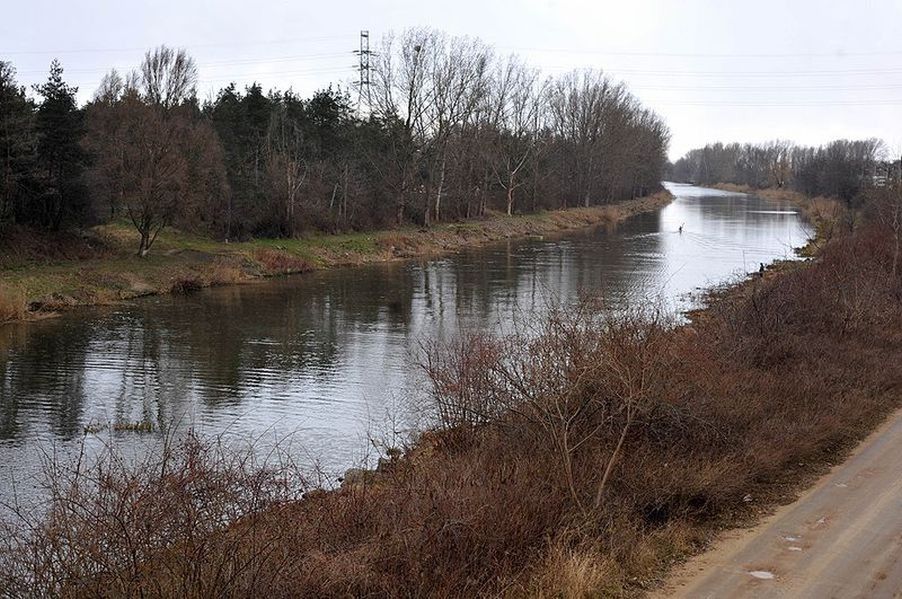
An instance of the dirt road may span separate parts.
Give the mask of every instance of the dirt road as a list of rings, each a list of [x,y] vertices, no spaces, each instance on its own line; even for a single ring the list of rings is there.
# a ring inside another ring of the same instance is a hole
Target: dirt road
[[[728,535],[711,550],[689,561],[655,597],[724,598],[746,597],[763,598],[791,597],[808,598],[902,598],[902,414],[900,410],[867,439],[846,462],[836,467],[795,502],[783,507],[756,527]]]

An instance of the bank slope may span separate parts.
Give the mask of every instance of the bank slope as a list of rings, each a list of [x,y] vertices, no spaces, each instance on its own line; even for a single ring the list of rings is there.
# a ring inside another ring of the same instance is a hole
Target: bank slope
[[[169,229],[162,233],[150,255],[142,259],[133,255],[138,242],[136,233],[124,224],[96,227],[84,241],[85,248],[70,240],[72,259],[61,259],[65,252],[17,255],[9,248],[2,252],[0,279],[0,321],[33,318],[78,306],[108,304],[154,294],[188,292],[205,287],[241,283],[273,276],[300,273],[321,269],[438,255],[509,239],[545,235],[618,222],[632,215],[661,208],[673,199],[667,191],[616,204],[511,216],[494,214],[483,220],[438,225],[429,229],[405,228],[373,232],[312,236],[296,239],[264,239],[238,243],[224,243]]]

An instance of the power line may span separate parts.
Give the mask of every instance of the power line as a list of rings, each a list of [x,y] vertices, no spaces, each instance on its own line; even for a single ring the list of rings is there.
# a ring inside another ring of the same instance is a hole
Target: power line
[[[197,64],[198,68],[218,68],[228,66],[239,66],[259,64],[263,65],[273,63],[280,63],[298,61],[330,60],[345,57],[349,54],[345,51],[337,52],[265,58],[245,59],[227,60],[199,63]],[[64,68],[64,73],[68,74],[83,73],[104,73],[110,70],[108,67],[99,68]],[[46,69],[28,69],[30,70],[17,71],[17,74],[25,75],[29,74],[32,75],[48,73]]]
[[[348,53],[345,51],[336,51],[334,52],[295,55],[270,58],[259,58],[217,61],[204,63],[201,63],[197,66],[204,67],[208,67],[227,66],[243,64],[264,64],[278,62],[289,62],[299,60],[309,61],[307,60],[341,58],[347,57]]]
[[[846,106],[897,106],[902,105],[902,100],[851,100],[845,101],[803,102],[745,102],[741,101],[731,102],[680,101],[667,101],[656,103],[665,106],[684,106],[717,107],[721,106],[728,107],[804,107],[808,108],[815,107]]]
[[[619,74],[649,75],[659,77],[683,77],[687,76],[732,78],[737,77],[810,77],[902,74],[902,68],[865,69],[807,70],[784,70],[780,71],[770,70],[745,71],[741,70],[720,71],[666,70],[651,70],[624,68],[609,68],[605,69],[608,73]],[[548,70],[580,70],[572,65],[545,65],[544,68]]]
[[[250,78],[266,76],[291,75],[306,75],[348,72],[348,67],[327,67],[329,68],[288,70],[273,71],[230,74],[227,76],[211,78],[201,78],[197,80],[200,82],[231,81],[241,78],[245,79]]]
[[[820,57],[833,58],[884,56],[902,55],[902,50],[888,50],[857,52],[847,52],[840,50],[829,52],[798,52],[776,53],[709,53],[632,51],[612,50],[578,49],[500,46],[499,49],[527,52],[546,52],[553,53],[586,54],[605,56],[665,57],[698,58],[729,58],[733,59],[752,58],[815,58]]]
[[[786,91],[790,92],[801,91],[847,91],[870,90],[891,90],[902,89],[902,83],[881,85],[873,84],[855,84],[841,85],[835,84],[794,86],[796,85],[772,85],[768,86],[758,85],[728,85],[724,86],[684,85],[659,85],[651,84],[647,85],[639,84],[629,86],[634,89],[672,91],[730,91],[759,92]]]
[[[175,45],[189,49],[196,48],[239,47],[286,44],[300,42],[323,41],[342,39],[347,39],[346,35],[323,36],[302,38],[299,37],[277,40],[197,44]],[[42,50],[0,51],[0,55],[57,55],[91,53],[147,51],[148,46],[141,47],[97,48]]]
[[[302,75],[347,72],[351,69],[347,67],[322,67],[320,68],[307,68],[271,71],[256,71],[224,75],[220,77],[200,78],[201,81],[229,80],[237,78],[251,78],[259,76],[296,75]]]

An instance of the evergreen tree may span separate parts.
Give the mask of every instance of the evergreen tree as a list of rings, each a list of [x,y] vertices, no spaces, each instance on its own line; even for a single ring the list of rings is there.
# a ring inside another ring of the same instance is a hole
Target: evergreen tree
[[[83,116],[76,103],[77,88],[70,86],[63,81],[63,68],[55,59],[51,64],[49,78],[45,83],[34,88],[42,99],[36,114],[36,130],[38,137],[37,151],[41,188],[40,199],[31,215],[31,219],[35,224],[57,231],[65,224],[83,224],[87,216],[88,197],[84,179],[86,156],[80,144],[83,133]]]
[[[239,208],[244,197],[243,179],[240,175],[245,151],[242,133],[244,122],[240,93],[236,91],[236,87],[233,83],[221,90],[214,101],[205,107],[205,112],[218,136],[222,144],[225,167],[232,190],[227,199],[225,214],[220,216],[218,220],[221,225],[216,232],[228,240],[241,233],[242,211],[236,209],[236,200]],[[239,217],[237,224],[235,216]]]
[[[231,191],[226,229],[224,233],[226,238],[242,238],[255,231],[260,221],[266,219],[264,206],[267,199],[265,191],[265,171],[266,167],[265,152],[266,137],[272,114],[272,100],[263,94],[261,86],[255,83],[245,89],[243,96],[233,83],[222,90],[209,110],[210,119],[222,143]]]
[[[34,104],[26,97],[24,89],[16,84],[14,68],[8,63],[0,62],[0,225],[12,222],[34,193],[35,185],[33,174],[35,163],[36,141],[34,129]]]

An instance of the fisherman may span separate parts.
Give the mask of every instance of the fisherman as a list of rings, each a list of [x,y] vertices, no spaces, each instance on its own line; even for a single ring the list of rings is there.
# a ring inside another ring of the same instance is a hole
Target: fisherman
[[[761,277],[763,277],[765,272],[765,267],[763,263],[758,263],[760,264],[758,272],[758,276]]]
[[[684,224],[681,224],[678,229],[678,233],[682,235],[683,229]]]

